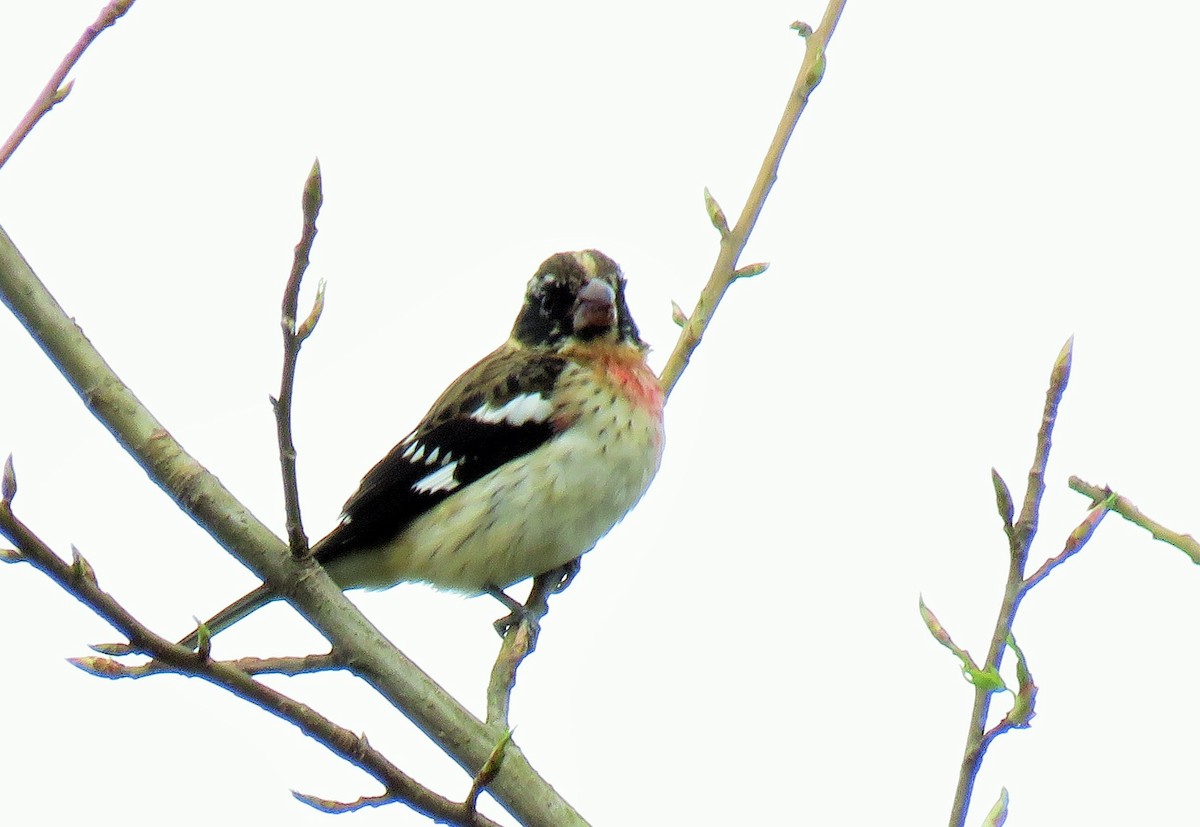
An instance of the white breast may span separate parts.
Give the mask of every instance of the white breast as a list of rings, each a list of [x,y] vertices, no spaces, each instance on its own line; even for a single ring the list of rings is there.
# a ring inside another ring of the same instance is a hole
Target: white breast
[[[641,498],[659,467],[663,442],[661,420],[650,412],[620,401],[605,406],[603,415],[585,415],[550,442],[479,479],[415,520],[397,539],[377,551],[354,554],[333,563],[329,573],[343,586],[387,587],[399,581],[423,580],[441,588],[474,593],[493,585],[500,588],[563,565],[592,548]]]

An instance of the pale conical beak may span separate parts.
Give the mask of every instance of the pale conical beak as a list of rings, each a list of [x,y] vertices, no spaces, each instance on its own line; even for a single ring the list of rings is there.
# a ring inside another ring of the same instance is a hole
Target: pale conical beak
[[[598,328],[609,329],[616,324],[615,292],[611,285],[599,278],[592,278],[578,292],[573,313],[573,326],[576,333]]]

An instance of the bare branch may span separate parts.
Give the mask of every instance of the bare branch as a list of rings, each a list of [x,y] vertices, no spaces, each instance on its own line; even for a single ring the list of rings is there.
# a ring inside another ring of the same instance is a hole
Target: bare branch
[[[1023,566],[1036,533],[1041,499],[1045,489],[1044,477],[1051,445],[1051,439],[1059,405],[1069,380],[1074,338],[1070,337],[1064,345],[1053,367],[1050,385],[1047,391],[1042,421],[1038,435],[1034,461],[1028,475],[1027,489],[1020,515],[1014,526],[1015,547],[1012,552],[1020,557],[1020,562]]]
[[[229,661],[216,661],[247,675],[274,674],[290,676],[333,670],[344,670],[347,664],[333,652],[306,656],[265,658],[247,657]],[[110,679],[126,678],[135,679],[160,674],[193,674],[191,663],[184,668],[161,660],[152,660],[143,664],[131,665],[106,658],[72,658],[71,663],[85,670]],[[90,647],[102,654],[118,657],[134,653],[137,649],[125,644],[101,644]]]
[[[335,815],[352,812],[369,807],[377,807],[395,803],[396,799],[392,796],[386,795],[361,797],[351,802],[342,802],[293,791],[292,795],[297,800],[319,811]],[[465,804],[458,804],[458,812],[448,819],[444,823],[466,827],[502,827],[499,823],[480,814]]]
[[[664,391],[668,396],[686,368],[701,340],[726,290],[739,276],[749,276],[761,271],[749,270],[739,273],[737,264],[777,177],[780,163],[791,136],[812,92],[819,84],[824,72],[826,48],[843,10],[846,0],[830,0],[820,24],[814,32],[803,24],[792,24],[805,40],[806,50],[800,69],[777,129],[737,223],[730,229],[724,214],[709,191],[705,189],[706,213],[721,235],[720,250],[709,279],[702,291],[694,310],[682,325],[683,329],[660,377]],[[672,314],[677,323],[684,321],[681,312]]]
[[[313,308],[299,332],[296,323],[301,282],[309,263],[311,251],[317,231],[316,222],[323,200],[322,185],[319,161],[314,162],[305,183],[302,198],[303,223],[301,237],[295,248],[293,266],[283,294],[281,314],[281,324],[283,339],[283,359],[280,392],[277,399],[272,400],[277,427],[286,515],[286,528],[290,548],[294,556],[301,557],[308,554],[308,539],[303,529],[296,468],[296,451],[293,439],[291,414],[296,368],[301,345],[314,329],[323,308],[323,286],[319,290]]]
[[[1131,502],[1127,498],[1117,495],[1106,487],[1102,488],[1090,484],[1075,475],[1069,478],[1069,488],[1091,498],[1094,504],[1111,501],[1109,509],[1128,521],[1148,531],[1154,539],[1164,542],[1182,551],[1196,564],[1200,564],[1200,544],[1191,534],[1182,534],[1169,529],[1146,516]]]
[[[257,681],[231,664],[213,661],[155,634],[134,617],[110,595],[99,588],[93,571],[76,551],[72,564],[65,563],[38,537],[14,515],[8,502],[0,504],[0,531],[18,547],[27,561],[44,573],[128,638],[132,649],[149,654],[173,671],[196,675],[291,723],[335,754],[361,768],[382,783],[393,800],[402,801],[418,811],[449,823],[468,825],[476,823],[473,818],[464,819],[465,805],[445,798],[422,786],[389,761],[363,738],[333,723],[311,708]],[[129,668],[107,658],[73,658],[73,664],[95,675],[111,678],[136,676],[128,673]]]
[[[0,227],[0,297],[104,425],[180,508],[263,579],[271,582],[290,603],[331,642],[336,640],[353,673],[365,680],[437,742],[465,770],[472,773],[485,762],[501,733],[481,722],[402,653],[354,607],[317,563],[294,561],[287,547],[174,439],[114,373],[80,329],[51,296]],[[587,823],[531,766],[515,743],[488,791],[528,827],[560,827]]]
[[[1013,523],[1011,494],[999,474],[994,471],[992,479],[998,509],[1002,517],[1009,550],[1009,565],[1005,586],[986,660],[979,667],[982,673],[998,675],[1004,652],[1012,638],[1012,628],[1016,612],[1029,587],[1023,578],[1029,550],[1036,533],[1039,511],[1045,487],[1044,480],[1058,408],[1069,380],[1073,339],[1068,339],[1054,362],[1036,443],[1035,456],[1028,478],[1028,486],[1019,518]],[[949,823],[953,827],[965,825],[973,787],[986,750],[997,735],[1016,725],[1012,723],[1000,730],[985,731],[994,687],[977,683],[956,792]],[[1023,656],[1018,654],[1019,671],[1029,672]],[[1086,535],[1071,554],[1087,541]],[[1032,709],[1032,694],[1026,698]],[[1023,702],[1019,692],[1015,704]],[[1018,711],[1016,704],[1011,715]]]
[[[490,676],[487,693],[487,723],[491,726],[509,730],[509,708],[519,666],[536,648],[541,621],[549,611],[549,597],[566,589],[579,571],[579,559],[566,565],[535,577],[524,606],[516,606],[512,615],[497,622],[497,629],[502,633],[502,644]]]
[[[1083,548],[1105,515],[1112,507],[1116,500],[1116,496],[1111,494],[1091,509],[1091,510],[1082,522],[1071,532],[1060,553],[1048,559],[1032,574],[1026,580],[1022,589],[1027,592],[1047,576],[1055,568]]]
[[[63,85],[66,76],[85,51],[103,30],[111,26],[132,7],[134,0],[115,0],[104,7],[97,18],[84,32],[76,43],[63,59],[26,114],[0,149],[0,168],[4,165],[44,115],[68,96],[73,86],[73,81]]]

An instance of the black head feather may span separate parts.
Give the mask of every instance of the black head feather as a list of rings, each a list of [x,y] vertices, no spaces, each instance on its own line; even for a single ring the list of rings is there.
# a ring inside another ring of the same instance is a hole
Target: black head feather
[[[631,316],[625,298],[625,280],[617,264],[610,258],[596,250],[557,253],[542,263],[529,283],[523,307],[515,322],[512,337],[527,347],[558,348],[572,339],[587,340],[607,336],[642,347],[638,329]],[[610,326],[576,330],[574,324],[576,304],[585,285],[597,278],[612,287],[614,295],[615,318]]]

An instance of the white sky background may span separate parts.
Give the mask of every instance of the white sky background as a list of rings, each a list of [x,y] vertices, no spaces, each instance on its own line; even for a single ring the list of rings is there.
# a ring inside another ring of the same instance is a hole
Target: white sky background
[[[1056,552],[1088,503],[1065,487],[1069,473],[1112,485],[1169,527],[1200,534],[1197,290],[1197,9],[1175,2],[852,3],[833,40],[826,78],[801,122],[744,261],[770,260],[766,275],[734,286],[668,408],[668,450],[658,480],[639,508],[586,558],[581,578],[552,607],[537,654],[522,668],[515,698],[516,737],[536,767],[594,824],[943,824],[949,810],[972,697],[952,658],[929,637],[916,612],[920,592],[962,645],[982,656],[1000,595],[1007,554],[987,470],[994,464],[1021,496],[1052,361],[1072,333],[1076,357],[1054,444],[1036,561]],[[141,3],[77,65],[74,90],[0,172],[0,221],[54,294],[151,410],[261,518],[283,530],[270,394],[279,386],[278,300],[299,231],[299,190],[314,155],[325,172],[325,205],[307,285],[329,280],[327,312],[301,358],[295,417],[306,524],[314,540],[326,532],[362,474],[410,428],[450,379],[505,338],[532,269],[551,252],[597,246],[624,265],[632,308],[660,368],[675,341],[670,299],[690,310],[718,248],[700,197],[705,184],[735,217],[774,129],[804,49],[787,24],[821,17],[819,2],[553,4],[336,4],[305,2]],[[101,682],[65,663],[114,633],[29,566],[0,569],[4,728],[0,780],[6,824],[67,823],[116,812],[126,824],[332,823],[289,797],[289,788],[348,801],[378,786],[282,722],[196,679]],[[1195,799],[1200,572],[1179,552],[1110,516],[1087,549],[1030,594],[1015,627],[1041,691],[1033,729],[1000,738],[984,763],[971,824],[1008,785],[1014,824],[1191,824]],[[0,453],[16,453],[19,514],[64,555],[75,542],[97,569],[101,584],[153,628],[174,637],[257,582],[169,502],[108,436],[7,312],[0,317]],[[373,621],[456,696],[481,711],[499,606],[410,585],[354,598]],[[0,1],[0,132],[8,133],[101,3]],[[435,790],[460,798],[469,780],[388,706],[345,675],[270,680],[358,732]],[[279,604],[216,639],[217,656],[317,652],[320,638]],[[395,806],[342,817],[357,824],[427,824]]]

